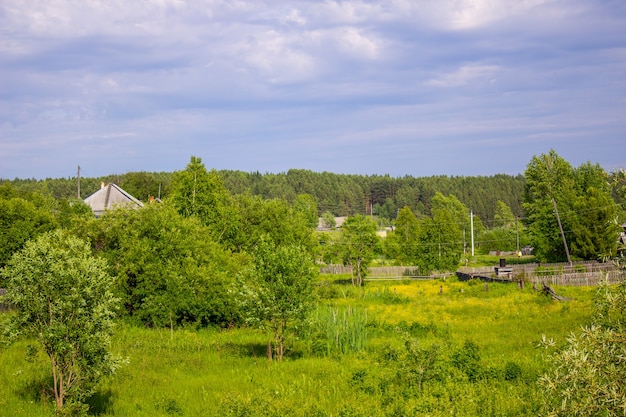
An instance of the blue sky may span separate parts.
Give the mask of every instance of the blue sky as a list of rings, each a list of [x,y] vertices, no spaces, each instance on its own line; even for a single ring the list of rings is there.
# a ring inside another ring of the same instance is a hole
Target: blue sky
[[[192,155],[201,157],[208,168],[279,173],[294,168],[354,174],[387,174],[397,176],[522,174],[531,158],[552,149],[575,166],[591,160],[609,171],[626,166],[626,2],[620,0],[389,0],[382,1],[128,0],[1,0],[0,5],[0,178],[75,177],[78,164],[82,175],[90,177],[133,171],[174,171],[184,169]]]

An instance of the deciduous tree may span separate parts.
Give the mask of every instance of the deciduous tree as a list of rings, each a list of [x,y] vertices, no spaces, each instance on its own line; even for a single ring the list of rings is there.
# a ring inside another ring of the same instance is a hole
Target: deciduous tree
[[[313,283],[318,274],[318,270],[315,266],[310,253],[303,248],[293,244],[283,245],[276,245],[266,235],[259,242],[255,251],[253,264],[241,274],[242,281],[238,292],[247,313],[247,321],[263,328],[268,327],[272,331],[273,339],[268,345],[268,354],[274,355],[281,361],[285,351],[285,336],[293,328],[302,323],[314,304],[313,293]]]
[[[21,251],[16,253],[1,273],[7,283],[7,296],[16,309],[16,314],[12,323],[13,335],[19,334],[36,339],[50,359],[55,401],[58,412],[85,412],[83,401],[91,393],[95,383],[104,375],[112,373],[120,362],[108,351],[117,301],[112,292],[113,278],[108,274],[105,261],[92,256],[89,245],[65,231],[58,230],[41,235],[35,240],[29,241]]]
[[[361,215],[357,215],[348,218],[341,226],[341,237],[340,241],[342,256],[345,264],[350,265],[353,271],[352,276],[352,284],[361,286],[365,277],[367,276],[369,265],[374,258],[376,253],[379,240],[378,236],[376,235],[377,227],[376,223],[369,217]]]

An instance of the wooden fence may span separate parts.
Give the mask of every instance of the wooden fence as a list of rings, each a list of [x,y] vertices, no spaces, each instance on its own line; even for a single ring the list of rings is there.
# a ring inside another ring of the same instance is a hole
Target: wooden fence
[[[538,264],[540,263],[507,265],[513,270],[510,277],[496,277],[494,267],[459,268],[456,274],[460,279],[467,279],[476,278],[489,281],[508,282],[516,282],[520,280],[532,283],[552,285],[593,286],[606,282],[610,284],[619,283],[626,279],[626,270],[618,270],[613,264],[594,262],[576,262],[571,265],[566,263]],[[449,276],[452,274],[434,274],[426,276],[420,275],[417,266],[385,266],[383,267],[370,267],[366,280],[372,280],[435,279]],[[339,265],[329,265],[321,268],[321,273],[332,274],[351,274],[353,269],[349,266]]]
[[[595,286],[603,283],[614,284],[620,283],[626,279],[626,271],[614,270],[612,271],[602,271],[573,273],[565,273],[557,275],[536,275],[530,280],[534,283],[544,283],[548,285],[579,286]]]
[[[398,280],[409,279],[413,280],[422,279],[435,279],[455,275],[450,273],[446,273],[426,275],[420,275],[419,270],[417,266],[384,266],[382,267],[372,267],[368,268],[368,274],[365,280]],[[331,274],[352,274],[352,267],[341,265],[328,265],[320,268],[320,273]]]

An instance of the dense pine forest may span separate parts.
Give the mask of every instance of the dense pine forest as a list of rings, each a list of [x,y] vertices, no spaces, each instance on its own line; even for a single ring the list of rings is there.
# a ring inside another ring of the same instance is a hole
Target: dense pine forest
[[[357,214],[373,214],[389,219],[394,219],[399,209],[407,206],[417,215],[430,215],[431,199],[437,192],[455,196],[485,222],[493,220],[497,201],[501,201],[508,205],[515,216],[523,216],[522,201],[525,181],[523,175],[514,176],[502,174],[490,176],[445,176],[417,177],[407,176],[396,178],[386,175],[375,175],[371,176],[338,174],[298,169],[292,169],[284,173],[266,173],[226,170],[218,171],[228,191],[233,195],[250,193],[264,199],[279,198],[293,203],[299,194],[309,194],[317,202],[318,214],[329,212],[336,216],[349,216]],[[150,196],[165,198],[169,195],[172,173],[160,172],[130,172],[122,174],[114,174],[96,178],[80,178],[80,196],[82,200],[99,189],[101,182],[116,184],[140,200],[147,202]],[[44,192],[58,199],[78,197],[79,180],[74,178],[50,178],[43,180],[28,179],[0,180],[8,183],[21,192]]]

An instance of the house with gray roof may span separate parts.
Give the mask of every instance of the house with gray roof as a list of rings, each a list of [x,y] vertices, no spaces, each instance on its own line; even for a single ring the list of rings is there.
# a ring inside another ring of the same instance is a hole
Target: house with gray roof
[[[103,215],[106,210],[121,207],[138,208],[143,207],[143,203],[115,184],[110,183],[106,185],[101,182],[101,189],[91,195],[84,200],[85,203],[90,206],[94,214],[97,218]]]

